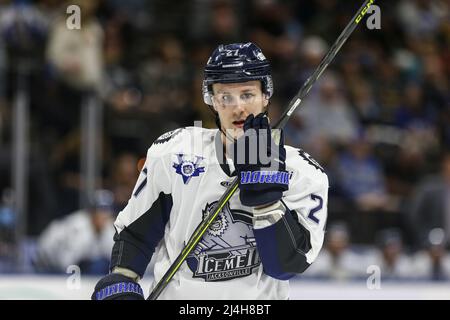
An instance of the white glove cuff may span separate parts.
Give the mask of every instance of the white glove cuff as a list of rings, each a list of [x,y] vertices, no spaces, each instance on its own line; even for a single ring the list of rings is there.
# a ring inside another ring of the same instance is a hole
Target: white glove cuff
[[[279,221],[282,218],[286,211],[286,207],[284,205],[281,201],[278,201],[273,204],[269,206],[262,208],[258,209],[253,207],[253,223],[254,229],[261,229],[272,225]]]
[[[140,279],[139,275],[133,271],[129,269],[121,267],[114,267],[112,271],[112,273],[117,273],[130,278],[134,280],[136,282],[138,282]]]

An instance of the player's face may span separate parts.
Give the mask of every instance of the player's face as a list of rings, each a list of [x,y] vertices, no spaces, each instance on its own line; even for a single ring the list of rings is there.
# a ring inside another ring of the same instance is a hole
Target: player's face
[[[222,128],[225,131],[234,138],[240,137],[243,133],[243,124],[248,115],[252,114],[256,115],[264,111],[267,106],[269,101],[262,91],[260,81],[248,81],[250,82],[236,83],[219,83],[213,84],[213,103],[214,109],[218,112]]]

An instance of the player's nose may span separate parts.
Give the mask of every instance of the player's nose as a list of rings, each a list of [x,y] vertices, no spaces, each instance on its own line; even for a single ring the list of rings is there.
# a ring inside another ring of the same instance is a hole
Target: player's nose
[[[234,109],[233,110],[235,117],[236,115],[238,116],[244,114],[246,110],[243,103],[239,102],[238,101]]]

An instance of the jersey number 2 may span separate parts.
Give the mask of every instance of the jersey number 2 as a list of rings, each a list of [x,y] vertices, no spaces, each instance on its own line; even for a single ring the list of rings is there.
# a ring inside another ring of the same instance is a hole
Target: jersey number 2
[[[321,210],[323,206],[323,199],[319,195],[311,194],[311,198],[313,201],[317,201],[319,202],[317,206],[312,209],[311,210],[308,215],[308,218],[315,222],[315,223],[319,224],[319,220],[315,215],[315,213]]]

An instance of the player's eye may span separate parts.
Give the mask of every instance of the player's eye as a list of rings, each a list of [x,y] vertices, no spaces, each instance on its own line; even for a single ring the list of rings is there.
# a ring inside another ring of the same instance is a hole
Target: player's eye
[[[234,100],[232,96],[230,95],[221,95],[220,98],[220,102],[222,102],[222,103],[227,105],[232,104]]]
[[[245,93],[241,95],[242,102],[243,101],[248,102],[252,100],[255,96],[253,93]]]

